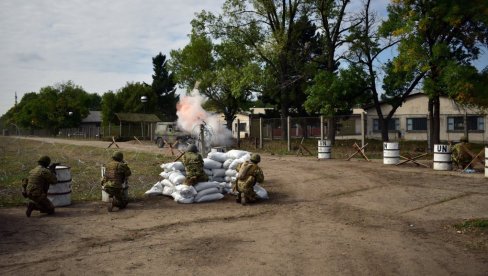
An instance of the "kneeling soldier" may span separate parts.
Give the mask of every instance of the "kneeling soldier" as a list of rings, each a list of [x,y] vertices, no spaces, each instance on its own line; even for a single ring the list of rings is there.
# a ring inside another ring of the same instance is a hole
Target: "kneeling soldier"
[[[239,174],[235,188],[238,192],[236,202],[245,205],[246,203],[255,202],[257,198],[257,196],[254,190],[254,186],[257,182],[262,183],[264,180],[264,176],[261,168],[257,165],[260,161],[260,154],[252,154],[250,160],[238,165],[237,170]]]
[[[29,199],[25,216],[30,217],[33,210],[38,210],[42,213],[52,214],[56,211],[51,201],[47,198],[47,194],[50,184],[57,184],[57,178],[55,172],[55,166],[50,166],[51,160],[48,156],[42,156],[38,161],[38,166],[31,170],[27,179],[23,180],[23,195]]]
[[[124,161],[122,152],[115,152],[112,157],[112,160],[107,164],[104,175],[101,182],[103,188],[109,195],[109,203],[107,208],[110,213],[113,209],[113,207],[118,207],[120,210],[126,207],[128,203],[128,199],[125,193],[124,189],[124,185],[131,174],[131,171],[127,164]]]

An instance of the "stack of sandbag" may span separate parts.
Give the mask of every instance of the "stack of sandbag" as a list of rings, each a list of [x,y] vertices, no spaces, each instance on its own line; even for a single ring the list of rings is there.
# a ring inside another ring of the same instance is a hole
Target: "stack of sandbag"
[[[181,203],[203,202],[217,200],[223,198],[224,196],[221,192],[220,183],[213,181],[199,183],[194,186],[190,186],[184,185],[186,172],[182,162],[172,162],[160,165],[164,172],[159,173],[163,180],[158,182],[149,190],[145,194],[150,196],[153,195],[164,195],[173,197],[176,202]]]

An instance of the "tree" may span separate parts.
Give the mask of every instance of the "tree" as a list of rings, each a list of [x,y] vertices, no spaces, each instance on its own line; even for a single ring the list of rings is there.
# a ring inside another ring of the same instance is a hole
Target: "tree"
[[[157,98],[157,105],[156,112],[166,121],[172,121],[176,119],[176,104],[180,98],[176,94],[175,83],[173,73],[169,73],[167,67],[168,67],[168,63],[165,56],[160,53],[152,58],[154,74],[152,75],[153,81],[151,86],[153,91]]]
[[[388,19],[385,23],[384,29],[393,35],[400,37],[401,41],[398,48],[399,55],[392,61],[395,67],[402,71],[417,70],[425,74],[423,86],[424,93],[429,94],[430,144],[431,148],[435,143],[440,143],[440,105],[439,96],[444,95],[456,97],[457,92],[447,94],[450,84],[446,79],[446,74],[455,71],[462,71],[461,68],[478,58],[481,45],[488,45],[488,18],[484,12],[488,9],[488,2],[480,0],[466,1],[456,0],[434,1],[412,0],[398,0],[388,5]],[[461,65],[459,69],[452,69]]]
[[[197,85],[199,92],[207,98],[211,105],[215,107],[217,112],[222,112],[226,121],[226,125],[228,129],[232,129],[232,123],[235,118],[235,114],[242,109],[243,104],[252,96],[252,92],[255,86],[254,81],[259,74],[259,66],[253,62],[249,53],[243,45],[229,39],[223,41],[219,44],[213,44],[209,38],[200,32],[196,26],[201,22],[196,20],[192,23],[195,26],[190,37],[190,43],[182,49],[171,52],[171,67],[179,84],[189,92]]]

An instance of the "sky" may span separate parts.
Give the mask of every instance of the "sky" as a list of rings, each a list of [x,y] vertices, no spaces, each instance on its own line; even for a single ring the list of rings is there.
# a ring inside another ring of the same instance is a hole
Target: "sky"
[[[224,0],[146,0],[142,1],[126,0],[1,0],[0,4],[0,116],[14,105],[16,92],[19,102],[25,92],[39,92],[40,88],[71,80],[88,92],[102,94],[110,90],[116,91],[124,86],[128,82],[152,82],[152,58],[160,52],[168,57],[171,50],[182,48],[189,42],[188,34],[192,31],[190,23],[196,13],[204,10],[216,13],[220,11]]]
[[[43,87],[69,81],[81,86],[88,92],[102,94],[108,91],[116,91],[130,82],[152,82],[152,58],[160,52],[170,58],[170,51],[182,48],[189,42],[190,24],[196,13],[204,10],[219,14],[224,0],[109,0],[0,0],[0,117],[14,105],[16,92],[19,101],[26,92],[38,92]],[[381,16],[385,16],[388,0],[372,0],[372,8]],[[360,8],[360,0],[352,0],[350,9],[357,12]],[[488,64],[486,57],[482,64]]]

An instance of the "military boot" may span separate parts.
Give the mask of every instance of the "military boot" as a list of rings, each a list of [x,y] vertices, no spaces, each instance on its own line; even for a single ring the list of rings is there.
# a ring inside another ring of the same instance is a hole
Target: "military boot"
[[[27,209],[25,214],[26,214],[27,217],[30,217],[32,212],[33,211],[35,207],[33,203],[31,202],[30,201],[27,205]]]
[[[241,193],[237,193],[236,199],[236,203],[241,203]]]
[[[245,195],[243,194],[241,194],[241,204],[243,205],[247,205],[247,200]]]

